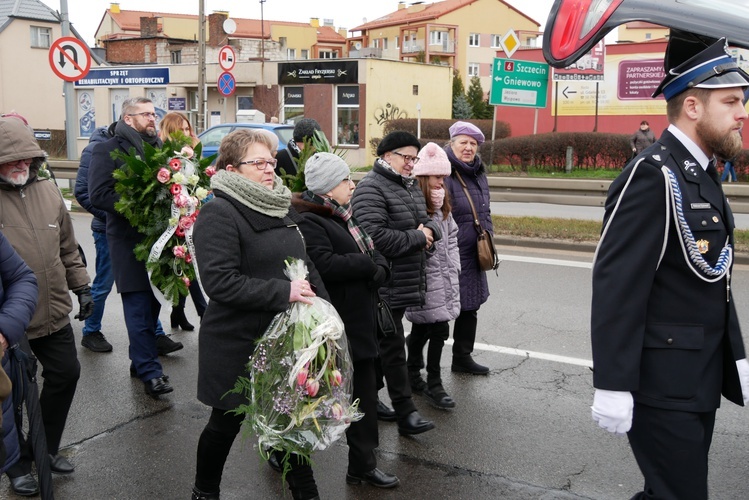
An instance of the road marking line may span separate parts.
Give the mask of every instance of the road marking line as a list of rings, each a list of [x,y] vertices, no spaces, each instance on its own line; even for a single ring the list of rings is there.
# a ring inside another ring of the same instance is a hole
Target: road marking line
[[[532,257],[500,254],[499,256],[500,260],[504,260],[518,262],[551,265],[581,268],[592,269],[592,263],[557,259],[553,259]]]
[[[545,353],[512,348],[480,343],[475,343],[473,348],[478,350],[518,356],[544,360],[592,368],[593,364],[592,360],[571,357]],[[448,345],[453,345],[453,339],[450,339],[444,343]]]

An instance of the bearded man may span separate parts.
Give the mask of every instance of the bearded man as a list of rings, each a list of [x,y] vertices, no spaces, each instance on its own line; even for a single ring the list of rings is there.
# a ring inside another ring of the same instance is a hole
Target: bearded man
[[[122,215],[113,208],[120,197],[115,190],[114,170],[122,167],[125,161],[112,159],[111,153],[118,150],[127,154],[134,148],[135,154],[145,159],[143,143],[147,143],[156,148],[160,148],[162,144],[157,134],[155,109],[151,100],[141,97],[126,99],[122,105],[122,117],[115,126],[114,137],[93,147],[89,169],[88,186],[91,205],[106,212],[106,232],[111,258],[114,279],[121,297],[129,341],[130,372],[144,383],[146,393],[153,397],[172,392],[173,388],[164,374],[158,356],[157,341],[155,335],[156,324],[161,307],[152,290],[145,263],[136,259],[133,248],[145,237]]]
[[[744,105],[749,76],[737,66],[728,53],[726,43],[672,30],[664,64],[666,76],[654,95],[665,94],[670,125],[657,142],[638,155],[612,184],[606,201],[603,231],[594,262],[591,324],[595,390],[592,417],[602,428],[617,434],[627,433],[633,454],[644,477],[644,490],[632,498],[707,499],[708,454],[721,395],[741,406],[749,402],[749,368],[730,286],[734,221],[715,169],[715,157],[732,158],[742,149],[740,132],[747,115]]]

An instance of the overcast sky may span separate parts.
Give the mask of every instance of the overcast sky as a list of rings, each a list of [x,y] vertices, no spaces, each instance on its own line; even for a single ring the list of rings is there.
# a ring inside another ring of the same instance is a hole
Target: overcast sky
[[[335,26],[350,29],[356,26],[383,16],[397,9],[398,0],[265,0],[263,4],[263,19],[299,22],[309,22],[309,18],[333,19]],[[110,0],[68,0],[69,19],[75,28],[84,38],[89,45],[93,45],[94,34],[105,12],[110,6]],[[200,0],[119,0],[121,10],[156,11],[166,13],[182,13],[198,15]],[[205,0],[205,11],[206,15],[216,10],[228,10],[231,17],[260,19],[261,15],[261,5],[259,0]],[[504,0],[544,26],[553,0]],[[40,0],[54,10],[60,10],[60,0]]]

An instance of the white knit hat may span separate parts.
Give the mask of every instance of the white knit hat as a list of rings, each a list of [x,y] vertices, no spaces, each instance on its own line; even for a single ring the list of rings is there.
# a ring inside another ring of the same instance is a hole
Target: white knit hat
[[[428,176],[433,175],[440,176],[447,176],[451,174],[451,165],[446,153],[442,148],[435,143],[429,142],[420,150],[417,156],[419,160],[415,165],[412,172],[414,176]]]

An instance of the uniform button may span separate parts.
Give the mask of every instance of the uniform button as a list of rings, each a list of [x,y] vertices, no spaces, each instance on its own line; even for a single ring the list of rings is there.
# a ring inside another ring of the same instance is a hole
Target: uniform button
[[[707,221],[703,220],[701,223],[702,226],[706,226],[708,225]]]
[[[672,338],[668,338],[666,342],[670,345],[673,344],[673,340]]]

